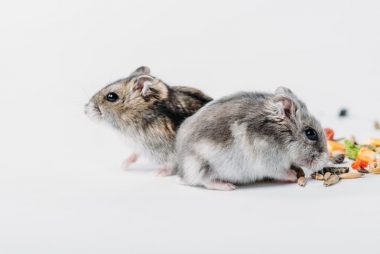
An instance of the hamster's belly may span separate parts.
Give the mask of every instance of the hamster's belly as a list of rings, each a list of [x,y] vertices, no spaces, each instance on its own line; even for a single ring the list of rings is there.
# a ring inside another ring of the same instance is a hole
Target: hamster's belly
[[[208,161],[210,165],[210,177],[235,183],[248,183],[264,179],[265,178],[274,178],[284,173],[288,166],[283,154],[268,150],[265,149],[254,152],[246,147],[242,147],[241,145],[235,145],[227,149],[219,149],[214,146],[208,148],[206,153],[201,153]]]
[[[264,159],[259,155],[252,154],[252,158],[241,158],[237,157],[228,160],[224,159],[211,163],[213,170],[211,176],[218,179],[227,181],[235,183],[249,183],[264,179],[265,178],[277,178],[282,175],[283,175],[287,167],[284,165],[275,164]],[[273,159],[275,162],[276,160],[274,157]]]
[[[215,159],[211,161],[212,172],[211,177],[236,183],[247,183],[256,181],[262,179],[266,177],[270,174],[270,170],[264,162],[254,155],[252,155],[252,158],[246,158],[242,156],[236,156],[236,154],[233,158],[230,154],[226,153],[224,158]]]

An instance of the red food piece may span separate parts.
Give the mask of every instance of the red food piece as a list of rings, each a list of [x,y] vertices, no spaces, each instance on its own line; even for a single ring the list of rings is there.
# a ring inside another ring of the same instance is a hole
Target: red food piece
[[[360,168],[360,161],[354,161],[351,166],[352,168],[352,169],[356,170]]]
[[[329,128],[325,128],[324,130],[327,140],[333,140],[334,136],[335,133],[334,133],[333,129]]]
[[[353,170],[354,169],[356,170],[359,169],[363,169],[367,167],[368,166],[368,162],[361,160],[357,160],[353,162],[351,166]]]
[[[360,160],[360,167],[363,169],[369,166],[367,165],[370,164],[366,161],[364,161]]]

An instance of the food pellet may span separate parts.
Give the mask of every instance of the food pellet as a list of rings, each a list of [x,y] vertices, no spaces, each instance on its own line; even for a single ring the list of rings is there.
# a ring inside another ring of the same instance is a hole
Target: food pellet
[[[318,180],[324,180],[324,178],[322,174],[318,173],[315,173],[311,175],[313,179]]]
[[[323,177],[324,180],[328,180],[326,179],[330,178],[331,174],[330,172],[326,172]]]
[[[370,174],[371,173],[378,174],[380,174],[380,167],[375,167],[377,168],[369,169]]]
[[[336,164],[340,164],[344,162],[345,156],[344,154],[338,154],[334,156],[332,160],[333,163]]]
[[[362,177],[365,174],[361,173],[345,173],[338,176],[342,179],[353,179]]]
[[[359,173],[368,174],[369,172],[369,171],[365,169],[359,169],[357,170]]]
[[[327,172],[329,172],[333,174],[341,174],[349,172],[349,167],[324,167],[322,170],[318,171],[318,173],[323,174]]]
[[[333,185],[339,182],[340,181],[340,177],[337,175],[331,175],[328,179],[324,181],[324,186],[328,187],[329,186]]]

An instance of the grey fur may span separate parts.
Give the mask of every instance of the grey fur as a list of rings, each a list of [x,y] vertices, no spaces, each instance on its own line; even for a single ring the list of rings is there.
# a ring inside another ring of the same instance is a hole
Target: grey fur
[[[216,180],[231,183],[247,183],[266,178],[272,178],[286,180],[290,169],[297,171],[300,167],[307,167],[315,171],[320,169],[327,161],[327,148],[324,132],[319,122],[309,113],[305,104],[301,101],[287,88],[280,87],[273,94],[265,93],[242,92],[216,100],[208,104],[188,119],[182,124],[178,133],[176,143],[178,167],[178,173],[187,184],[194,185],[202,185],[207,187],[207,182]],[[315,129],[319,137],[319,141],[310,141],[305,134],[305,130],[308,126]],[[257,167],[251,167],[250,162]],[[204,166],[198,165],[207,165],[207,171]]]

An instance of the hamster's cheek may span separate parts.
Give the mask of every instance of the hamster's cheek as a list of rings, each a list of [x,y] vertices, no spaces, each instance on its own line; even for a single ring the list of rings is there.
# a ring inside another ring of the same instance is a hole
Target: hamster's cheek
[[[123,122],[124,120],[124,122],[128,120],[129,119],[128,114],[125,113],[120,115],[122,116],[120,117]]]

